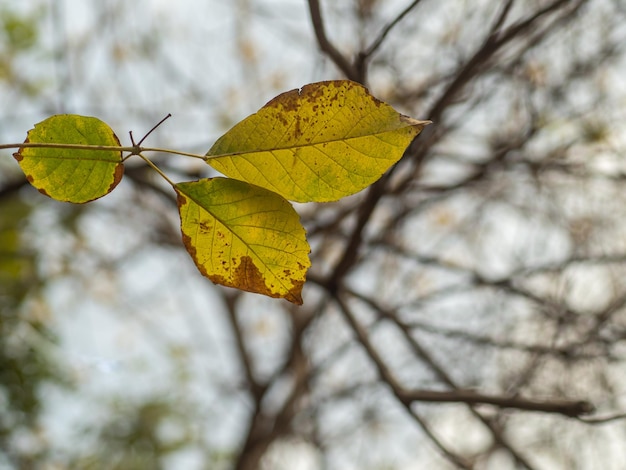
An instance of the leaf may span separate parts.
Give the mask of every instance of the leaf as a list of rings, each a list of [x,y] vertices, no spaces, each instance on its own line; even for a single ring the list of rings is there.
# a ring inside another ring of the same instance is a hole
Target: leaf
[[[200,271],[214,283],[275,297],[284,298],[296,304],[302,304],[301,292],[310,263],[308,255],[310,249],[298,215],[290,203],[277,194],[257,186],[228,178],[214,178],[176,184],[183,242]]]
[[[356,83],[344,80],[314,83],[279,95],[254,114],[240,122],[219,139],[207,153],[207,163],[225,175],[264,187],[280,194],[287,199],[300,202],[318,202],[333,201],[360,191],[379,179],[386,170],[400,159],[407,147],[429,121],[418,121],[398,113],[390,106],[372,97],[366,88]]]
[[[42,193],[56,200],[77,203],[85,203],[101,197],[111,192],[121,180],[123,173],[122,152],[113,150],[98,150],[47,148],[21,148],[14,155],[29,182]],[[67,114],[52,116],[37,124],[28,133],[25,143],[52,143],[103,146],[121,146],[118,138],[107,124],[96,118]]]

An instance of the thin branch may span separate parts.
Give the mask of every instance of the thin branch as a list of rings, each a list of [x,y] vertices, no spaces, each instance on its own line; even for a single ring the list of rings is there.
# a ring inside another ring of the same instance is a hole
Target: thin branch
[[[571,0],[556,0],[547,6],[533,13],[501,32],[498,30],[508,13],[508,9],[506,5],[501,14],[492,27],[492,29],[481,46],[474,54],[459,70],[455,78],[446,88],[439,98],[431,108],[427,116],[435,122],[439,121],[443,112],[459,93],[480,71],[482,66],[492,59],[499,50],[510,41],[526,32],[541,18],[567,4],[571,4]],[[564,17],[568,16],[583,4],[584,0],[579,0],[572,9],[565,13]]]
[[[409,13],[422,1],[420,0],[414,0],[411,4],[406,7],[396,18],[389,23],[367,49],[359,54],[359,60],[364,61],[372,55],[382,44],[385,39],[394,27]]]
[[[347,305],[338,293],[334,293],[334,300],[340,308],[346,320],[356,334],[359,342],[365,349],[368,355],[372,360],[382,380],[390,386],[392,392],[400,402],[414,418],[417,423],[430,438],[444,456],[456,465],[468,469],[472,468],[471,464],[463,457],[458,455],[442,443],[425,424],[422,418],[417,415],[412,409],[411,404],[414,401],[406,398],[405,391],[393,376],[376,349],[372,346],[368,335],[364,328],[359,324]]]
[[[365,348],[372,359],[382,379],[391,386],[397,397],[402,401],[410,402],[414,401],[448,403],[452,402],[470,404],[486,404],[496,406],[500,408],[511,408],[528,411],[560,414],[569,417],[579,417],[593,412],[594,408],[590,403],[582,400],[543,400],[529,399],[516,396],[488,395],[465,389],[457,389],[446,391],[415,389],[408,390],[399,383],[385,364],[381,356],[372,345],[366,332],[358,323],[342,299],[338,296],[337,301],[353,329],[357,334],[359,341]],[[430,365],[441,378],[450,385],[455,385],[445,372],[431,360]],[[428,354],[419,346],[420,357]]]
[[[253,369],[251,358],[246,348],[242,330],[237,319],[236,308],[236,302],[240,295],[224,295],[224,299],[229,320],[235,339],[236,346],[248,385],[255,402],[255,409],[258,410],[263,396],[267,388],[267,385],[262,385],[255,379]]]
[[[497,31],[501,28],[505,21],[509,13],[514,2],[514,0],[507,0],[506,4],[503,7],[499,15],[491,29],[492,32]]]
[[[595,410],[589,402],[582,400],[577,401],[569,400],[536,400],[512,396],[489,395],[478,393],[472,390],[463,389],[459,389],[448,391],[441,391],[417,389],[411,390],[401,390],[402,397],[407,400],[424,402],[482,404],[492,405],[501,408],[517,409],[527,411],[560,414],[569,417],[580,417],[591,413]]]
[[[333,62],[344,74],[349,79],[358,82],[363,82],[362,77],[357,70],[346,58],[330,41],[327,37],[322,16],[320,5],[318,0],[308,0],[309,9],[312,23],[319,47]]]
[[[157,128],[166,120],[172,116],[169,112],[164,118],[159,121],[156,125],[147,132],[137,144],[139,146],[143,143],[146,138]]]
[[[372,307],[382,316],[393,320],[403,333],[410,347],[418,358],[424,361],[428,366],[438,377],[441,381],[454,390],[459,390],[454,381],[447,373],[421,345],[417,341],[410,333],[410,329],[405,325],[401,321],[382,309],[369,299],[362,299]],[[528,469],[533,468],[524,457],[519,454],[507,441],[499,430],[495,427],[493,423],[475,409],[472,403],[466,403],[469,407],[470,412],[486,426],[490,431],[495,442],[501,447],[510,453],[517,463]],[[357,293],[348,292],[358,298],[362,298]],[[399,398],[402,397],[402,392],[408,392],[400,388]]]
[[[618,414],[601,417],[579,417],[579,420],[587,424],[594,424],[592,425],[601,424],[605,424],[610,423],[621,420],[626,420],[626,413],[622,413]]]
[[[247,470],[258,469],[260,461],[271,444],[289,431],[292,421],[298,410],[299,403],[308,391],[308,380],[310,372],[310,367],[302,346],[303,335],[314,316],[310,314],[306,316],[291,315],[293,330],[291,348],[286,356],[288,360],[284,365],[264,386],[263,398],[272,385],[282,377],[289,376],[292,382],[291,390],[280,409],[271,415],[266,413],[259,406],[254,412],[246,438],[233,468],[237,470]]]

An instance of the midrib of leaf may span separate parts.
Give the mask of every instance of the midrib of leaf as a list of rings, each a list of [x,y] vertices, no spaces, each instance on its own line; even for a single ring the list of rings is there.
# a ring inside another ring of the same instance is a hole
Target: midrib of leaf
[[[296,144],[283,146],[277,146],[269,148],[257,148],[253,150],[227,153],[206,155],[206,160],[227,157],[233,157],[250,154],[254,154],[282,150],[289,150],[299,148],[303,148],[314,147],[328,143],[347,142],[368,137],[378,137],[383,135],[400,131],[409,127],[413,127],[420,124],[429,121],[418,121],[417,123],[386,131],[362,135],[346,138],[338,138],[300,144]]]

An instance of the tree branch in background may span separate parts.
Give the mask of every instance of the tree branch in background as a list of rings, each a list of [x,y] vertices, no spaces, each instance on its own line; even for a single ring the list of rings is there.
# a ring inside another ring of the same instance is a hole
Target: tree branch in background
[[[314,31],[320,48],[344,74],[349,79],[363,84],[363,78],[356,69],[336,47],[331,43],[326,34],[324,23],[322,16],[319,0],[308,0],[309,10]]]

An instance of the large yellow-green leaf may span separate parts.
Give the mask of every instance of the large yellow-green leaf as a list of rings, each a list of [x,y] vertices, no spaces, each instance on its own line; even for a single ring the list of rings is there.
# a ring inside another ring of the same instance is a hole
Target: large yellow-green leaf
[[[123,174],[122,155],[120,151],[52,148],[21,148],[14,156],[31,184],[42,193],[57,200],[78,203],[84,203],[101,197],[111,192],[120,181]],[[96,118],[67,114],[53,116],[35,125],[34,129],[29,131],[25,143],[43,143],[74,144],[100,146],[120,146],[118,138],[107,124]]]
[[[176,184],[183,242],[201,272],[214,283],[275,297],[284,298],[296,304],[302,304],[301,292],[310,263],[308,255],[310,249],[298,215],[289,202],[279,195],[265,189],[240,181],[224,178],[214,178]]]
[[[344,80],[315,83],[279,95],[254,114],[237,124],[217,141],[207,154],[207,163],[225,175],[261,186],[276,192],[290,200],[301,202],[318,201],[333,201],[357,192],[375,182],[388,168],[399,160],[410,143],[429,122],[416,120],[400,114],[391,107],[371,96],[366,88],[354,82]]]

